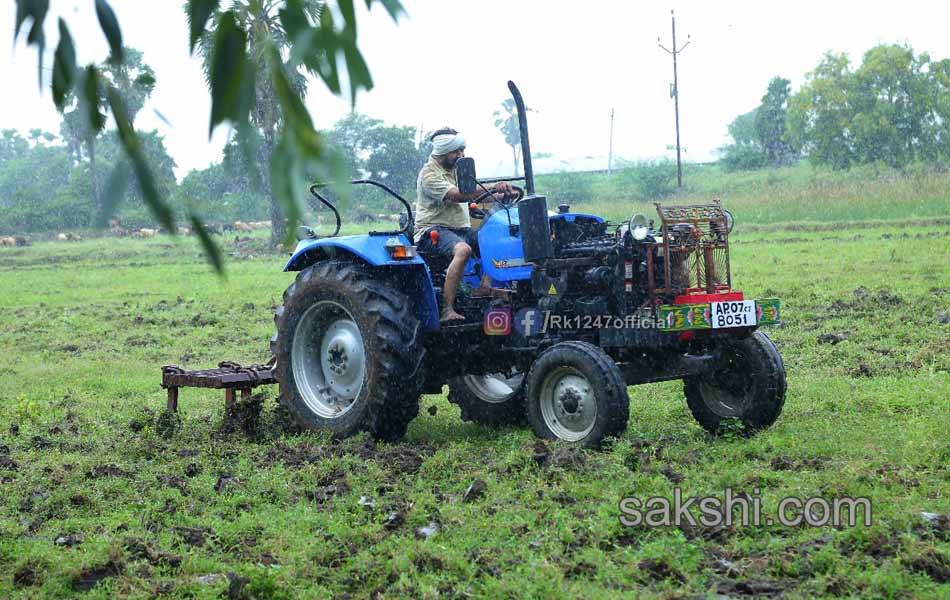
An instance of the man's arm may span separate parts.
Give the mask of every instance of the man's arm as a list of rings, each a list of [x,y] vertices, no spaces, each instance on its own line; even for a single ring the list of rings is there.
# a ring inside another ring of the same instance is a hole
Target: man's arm
[[[453,187],[443,196],[443,201],[449,203],[459,203],[472,201],[484,192],[484,190],[479,189],[469,194],[463,194],[457,187]],[[511,186],[506,182],[497,182],[490,188],[499,199],[504,195],[512,192]]]

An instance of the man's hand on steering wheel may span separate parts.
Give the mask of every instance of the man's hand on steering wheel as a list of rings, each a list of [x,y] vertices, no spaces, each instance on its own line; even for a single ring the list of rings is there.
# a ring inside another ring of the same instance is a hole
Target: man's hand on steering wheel
[[[499,200],[504,201],[516,197],[517,193],[509,183],[503,181],[494,183],[492,189],[493,193],[491,197],[494,200]]]

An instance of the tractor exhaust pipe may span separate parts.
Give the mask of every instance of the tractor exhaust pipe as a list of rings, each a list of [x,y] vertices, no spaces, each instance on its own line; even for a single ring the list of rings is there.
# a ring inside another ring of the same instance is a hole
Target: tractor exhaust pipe
[[[526,195],[530,196],[535,194],[532,163],[531,158],[525,107],[521,94],[514,82],[509,80],[508,87],[514,99],[518,115],[521,146],[522,153]]]

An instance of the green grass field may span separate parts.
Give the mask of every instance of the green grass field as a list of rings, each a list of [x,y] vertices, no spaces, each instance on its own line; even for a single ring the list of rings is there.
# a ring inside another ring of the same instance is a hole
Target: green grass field
[[[490,429],[460,422],[457,408],[440,395],[426,396],[405,440],[396,444],[374,444],[363,436],[335,443],[313,434],[285,435],[274,407],[275,388],[264,388],[263,411],[258,419],[225,418],[221,392],[183,389],[177,427],[161,416],[165,396],[159,385],[161,364],[208,368],[225,359],[245,363],[266,361],[274,308],[293,275],[280,272],[285,256],[264,253],[261,235],[250,242],[222,241],[228,259],[226,279],[212,275],[194,239],[93,240],[0,250],[0,597],[155,597],[188,598],[465,597],[680,597],[729,596],[935,598],[950,597],[950,234],[948,201],[920,193],[904,201],[918,212],[852,199],[840,210],[834,197],[786,199],[776,220],[747,193],[734,208],[739,224],[731,246],[734,281],[750,296],[782,298],[785,324],[767,331],[781,350],[789,376],[785,411],[774,427],[751,438],[707,435],[689,416],[678,381],[630,388],[631,414],[627,433],[606,452],[588,452],[539,444],[528,429]],[[781,497],[868,497],[874,506],[871,526],[628,527],[619,522],[621,498],[671,497],[676,486],[687,496],[746,492],[761,498],[764,513],[774,512]],[[486,485],[481,496],[465,498],[465,491],[477,479]],[[854,210],[864,222],[833,226]],[[416,530],[434,523],[438,530],[427,538]],[[819,343],[825,334],[838,334],[839,343]],[[826,218],[805,216],[827,206]]]
[[[665,202],[688,203],[703,203],[718,197],[735,215],[739,224],[806,223],[810,224],[866,221],[945,218],[950,212],[950,171],[922,165],[902,171],[870,165],[860,166],[845,172],[815,167],[803,161],[793,167],[728,173],[717,165],[685,164],[683,175],[683,188],[674,192]],[[627,220],[633,211],[642,212],[652,219],[655,213],[651,197],[644,197],[632,180],[637,169],[617,172],[611,180],[604,174],[580,173],[538,177],[538,192],[557,198],[557,193],[567,191],[576,194],[571,207],[618,220]]]

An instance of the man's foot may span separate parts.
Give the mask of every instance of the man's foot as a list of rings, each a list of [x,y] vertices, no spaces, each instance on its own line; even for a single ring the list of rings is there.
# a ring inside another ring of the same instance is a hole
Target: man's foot
[[[446,310],[442,312],[440,320],[441,323],[447,323],[459,321],[464,321],[464,316],[460,314],[453,310]]]

